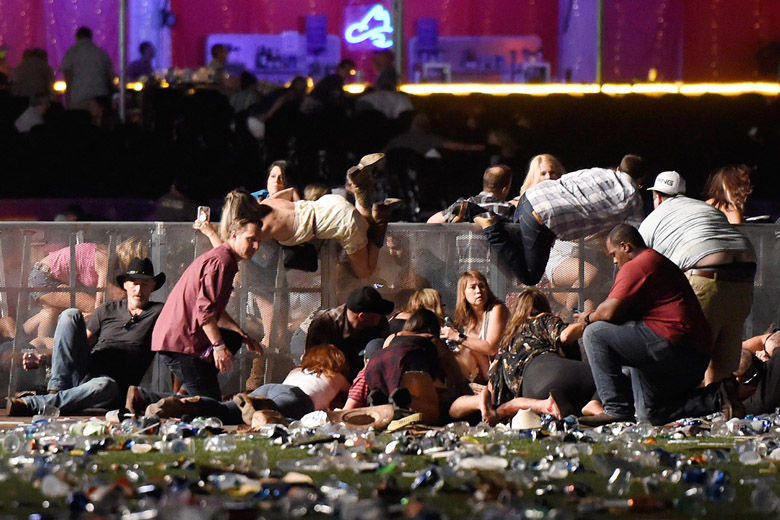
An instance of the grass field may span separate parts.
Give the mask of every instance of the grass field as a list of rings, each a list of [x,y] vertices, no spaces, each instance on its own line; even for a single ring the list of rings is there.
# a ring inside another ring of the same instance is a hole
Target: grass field
[[[690,426],[663,431],[623,431],[617,435],[575,431],[548,435],[457,426],[415,435],[407,432],[361,434],[331,425],[315,432],[294,431],[288,436],[267,439],[271,431],[177,441],[152,447],[161,436],[148,435],[79,437],[63,434],[61,428],[24,437],[21,431],[0,433],[3,451],[0,460],[0,514],[10,518],[47,518],[240,518],[333,517],[361,519],[382,518],[604,518],[627,515],[633,518],[729,518],[774,519],[780,517],[778,462],[767,457],[779,444],[778,427],[758,437],[690,435]]]

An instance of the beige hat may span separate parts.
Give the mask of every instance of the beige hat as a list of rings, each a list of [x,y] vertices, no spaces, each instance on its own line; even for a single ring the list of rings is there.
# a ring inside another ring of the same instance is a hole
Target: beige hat
[[[511,428],[518,430],[541,428],[541,417],[529,409],[519,409],[517,413],[511,421]]]
[[[376,429],[384,429],[393,419],[395,411],[392,404],[373,406],[348,410],[328,412],[328,419],[332,422],[336,423],[341,422],[347,426],[353,428],[367,429],[372,427]]]

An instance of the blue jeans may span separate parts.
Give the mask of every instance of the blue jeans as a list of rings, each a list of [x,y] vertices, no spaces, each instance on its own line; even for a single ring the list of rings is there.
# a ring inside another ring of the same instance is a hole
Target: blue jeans
[[[641,321],[631,321],[620,324],[598,321],[586,327],[583,337],[583,341],[599,397],[602,401],[606,413],[619,417],[632,417],[636,413],[637,420],[647,420],[654,424],[662,424],[684,417],[697,417],[719,410],[721,403],[718,383],[704,388],[697,388],[710,361],[708,356],[689,346],[676,346],[653,331]],[[624,366],[630,368],[630,379],[621,371]]]
[[[265,397],[273,401],[285,417],[299,419],[308,413],[314,411],[314,405],[311,398],[302,390],[295,386],[278,383],[269,383],[261,386],[249,394],[254,397]]]
[[[190,396],[203,396],[221,400],[221,392],[217,376],[219,372],[213,362],[204,360],[192,355],[162,351],[157,353],[168,368],[181,383],[181,390]]]
[[[39,413],[46,404],[57,406],[63,414],[75,413],[88,408],[98,408],[111,407],[117,403],[119,396],[119,387],[113,379],[105,376],[93,377],[89,374],[89,363],[91,347],[87,341],[85,321],[81,312],[77,309],[67,309],[60,314],[55,332],[52,356],[52,375],[47,386],[49,390],[57,390],[54,394],[24,397],[24,401],[34,412]]]
[[[253,397],[265,397],[273,401],[283,416],[293,419],[299,419],[309,412],[314,411],[314,406],[310,397],[298,387],[279,383],[267,383],[248,394]],[[239,424],[243,423],[241,412],[236,404],[231,400],[220,402],[210,397],[202,397],[201,402],[210,405],[214,414],[226,424]]]
[[[524,284],[531,285],[538,283],[544,272],[555,237],[551,230],[539,223],[533,215],[533,208],[524,195],[519,202],[513,220],[517,225],[507,226],[501,221],[484,229],[483,233],[505,267]]]

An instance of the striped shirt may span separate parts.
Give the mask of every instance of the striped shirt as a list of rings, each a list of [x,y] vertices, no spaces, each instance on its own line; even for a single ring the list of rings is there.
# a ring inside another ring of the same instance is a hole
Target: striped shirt
[[[357,401],[357,407],[363,407],[367,405],[367,400],[369,392],[369,388],[365,378],[365,367],[362,368],[353,381],[348,392],[348,398]]]
[[[630,176],[622,172],[601,168],[590,168],[569,173],[557,180],[544,181],[532,187],[525,192],[526,197],[545,225],[561,240],[573,240],[604,231],[608,231],[618,223],[627,222],[638,226],[642,219],[642,200],[636,184]]]

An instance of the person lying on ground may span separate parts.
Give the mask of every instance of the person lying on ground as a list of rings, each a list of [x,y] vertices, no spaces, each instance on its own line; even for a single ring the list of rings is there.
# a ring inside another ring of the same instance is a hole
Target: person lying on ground
[[[284,422],[289,419],[299,419],[308,413],[319,410],[327,411],[333,409],[333,405],[350,388],[346,378],[349,368],[343,353],[333,345],[324,344],[314,346],[305,352],[299,365],[291,370],[282,383],[266,383],[250,393],[239,393],[232,400],[222,401],[204,396],[183,397],[179,396],[168,396],[148,406],[145,411],[145,415],[157,415],[164,418],[171,417],[180,417],[184,415],[217,417],[226,424],[257,424],[261,422]]]

